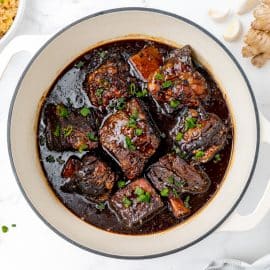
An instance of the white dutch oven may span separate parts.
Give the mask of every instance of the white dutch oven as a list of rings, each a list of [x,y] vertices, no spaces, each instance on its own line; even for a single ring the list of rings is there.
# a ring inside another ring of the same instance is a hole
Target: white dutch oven
[[[260,134],[266,134],[265,129],[270,132],[270,125],[265,119],[261,117],[261,130],[259,126],[258,113],[255,101],[247,79],[241,68],[232,55],[218,40],[199,26],[184,18],[161,11],[138,8],[127,8],[103,12],[84,18],[60,31],[43,46],[35,55],[23,74],[15,92],[10,109],[8,128],[8,139],[10,158],[18,183],[26,198],[33,209],[48,226],[60,235],[71,242],[85,249],[109,256],[129,258],[141,258],[159,256],[183,249],[201,240],[219,227],[232,212],[242,197],[250,181],[257,159]],[[175,45],[190,44],[193,48],[202,62],[207,65],[222,89],[230,108],[234,124],[234,144],[232,158],[224,180],[213,199],[197,213],[185,222],[164,232],[147,235],[131,236],[112,233],[101,230],[84,222],[73,214],[59,201],[51,190],[44,175],[39,161],[36,132],[38,117],[41,101],[60,72],[72,61],[81,54],[98,44],[114,40],[129,38],[154,38]],[[221,230],[246,230],[251,228],[259,222],[265,214],[270,203],[268,186],[265,194],[255,212],[247,216],[241,216],[234,213],[223,226]]]

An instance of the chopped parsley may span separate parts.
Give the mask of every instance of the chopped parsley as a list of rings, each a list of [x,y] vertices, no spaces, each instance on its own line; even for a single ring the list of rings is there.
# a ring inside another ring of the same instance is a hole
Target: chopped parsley
[[[205,152],[202,150],[198,150],[195,154],[195,159],[199,159],[205,155]]]
[[[63,131],[64,137],[69,137],[67,136],[71,135],[72,131],[73,131],[73,127],[70,125],[69,125],[65,128],[63,128]]]
[[[105,209],[105,204],[102,202],[99,203],[95,205],[96,208],[101,211]]]
[[[46,161],[50,163],[54,163],[55,162],[55,158],[51,155],[50,155],[46,157]]]
[[[168,88],[172,86],[172,81],[169,80],[162,83],[162,88],[164,89]]]
[[[117,183],[118,188],[124,188],[126,186],[126,182],[123,180],[119,180]]]
[[[87,117],[90,113],[90,109],[86,107],[84,107],[80,110],[80,114],[85,117]]]
[[[80,69],[84,64],[84,62],[82,61],[77,62],[74,66],[76,68]]]
[[[179,132],[176,134],[176,138],[175,136],[176,141],[181,141],[183,138],[183,133],[181,132]]]
[[[60,125],[57,125],[53,133],[53,134],[55,137],[59,137],[60,135],[61,130],[60,129]]]
[[[143,132],[143,130],[139,128],[136,128],[135,131],[135,135],[137,136],[141,136]]]
[[[162,189],[160,193],[162,195],[160,196],[167,197],[168,197],[169,193],[169,189],[166,187]]]
[[[131,206],[132,205],[132,201],[126,197],[124,197],[122,201],[122,202],[125,208],[126,207],[127,208]]]
[[[1,228],[3,233],[7,233],[9,229],[6,225],[3,225]]]
[[[136,146],[134,145],[130,137],[126,136],[125,139],[126,146],[129,150],[134,151],[136,150]]]
[[[185,197],[184,204],[186,208],[190,208],[190,203],[189,205],[190,200],[190,196],[188,195]]]
[[[63,105],[62,104],[58,104],[56,107],[56,111],[57,115],[61,117],[66,118],[68,117],[69,113],[68,109]]]
[[[87,132],[87,137],[92,141],[96,141],[94,142],[98,141],[97,135],[96,137],[94,133],[95,132],[89,132],[88,134]]]
[[[197,126],[197,119],[192,117],[187,117],[185,121],[185,129],[186,131],[192,128],[198,127]]]
[[[158,80],[163,80],[164,78],[164,77],[161,73],[157,73],[155,76],[155,79]]]
[[[170,102],[170,107],[174,108],[175,109],[180,105],[180,101],[178,100],[172,99]]]

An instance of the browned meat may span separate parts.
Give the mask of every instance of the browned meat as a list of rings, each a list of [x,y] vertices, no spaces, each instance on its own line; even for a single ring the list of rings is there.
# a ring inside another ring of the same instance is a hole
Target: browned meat
[[[107,118],[104,123],[99,132],[100,137],[100,141],[104,149],[114,156],[128,179],[133,179],[139,176],[141,173],[147,160],[155,153],[159,145],[160,139],[156,134],[149,117],[142,104],[139,100],[134,98],[127,102],[125,110],[121,110],[116,112]]]
[[[197,194],[206,192],[210,185],[210,180],[207,175],[200,169],[196,169],[178,156],[172,154],[168,154],[159,159],[159,161],[151,165],[147,173],[147,176],[151,181],[156,188],[160,191],[161,196],[168,198],[171,206],[171,209],[175,217],[178,218],[188,215],[190,213],[190,209],[185,205],[181,199],[183,193]]]
[[[129,68],[128,64],[122,61],[118,61],[114,62],[108,61],[97,69],[88,75],[87,82],[87,94],[90,100],[94,106],[100,107],[104,108],[111,103],[111,102],[120,98],[124,98],[129,96],[128,88],[130,80]]]
[[[87,108],[77,109],[72,109],[67,107],[62,104],[55,105],[53,104],[48,104],[45,110],[46,138],[47,145],[50,150],[58,151],[73,150],[77,150],[81,152],[85,150],[95,149],[98,145],[98,139],[96,136],[97,134],[95,130],[95,120],[91,110]]]
[[[123,189],[120,190],[113,195],[109,203],[112,210],[116,214],[120,221],[124,223],[126,226],[131,227],[137,225],[141,225],[147,220],[148,220],[158,213],[163,206],[163,202],[162,202],[160,197],[151,186],[148,181],[142,178],[131,183]]]
[[[147,82],[149,77],[153,72],[157,70],[162,63],[162,56],[157,48],[153,46],[149,46],[145,47],[136,54],[130,57],[128,61],[134,69],[136,73],[139,78],[140,79],[146,82]]]
[[[186,109],[181,113],[175,126],[170,132],[170,134],[175,144],[179,149],[183,155],[192,156],[193,162],[198,163],[202,162],[203,163],[207,162],[213,158],[217,152],[221,150],[224,146],[226,142],[227,134],[227,127],[223,123],[221,119],[216,115],[212,113],[207,114],[202,108],[196,110],[192,109]]]
[[[203,76],[193,67],[192,60],[192,54],[191,47],[188,45],[180,49],[174,49],[169,55],[164,65],[155,71],[149,79],[148,88],[149,91],[153,97],[167,113],[171,113],[185,105],[190,106],[198,106],[202,100],[204,100],[208,95],[207,83]]]
[[[210,183],[208,176],[200,169],[195,169],[195,167],[189,164],[178,156],[173,154],[167,154],[159,159],[159,161],[150,166],[147,176],[158,190],[162,191],[164,188],[168,188],[168,196],[171,197],[176,195],[176,194],[180,195],[183,193],[187,193],[196,194],[203,193],[207,191]]]
[[[84,195],[89,199],[97,202],[101,202],[107,200],[115,182],[117,181],[117,176],[106,163],[100,160],[95,156],[85,155],[81,160],[74,156],[70,157],[66,163],[62,171],[62,177],[68,179],[68,182],[64,184],[61,188],[64,192],[73,192]]]
[[[169,200],[171,208],[171,210],[176,218],[181,218],[190,214],[191,211],[190,208],[186,207],[183,202],[181,198],[171,197],[170,196]]]

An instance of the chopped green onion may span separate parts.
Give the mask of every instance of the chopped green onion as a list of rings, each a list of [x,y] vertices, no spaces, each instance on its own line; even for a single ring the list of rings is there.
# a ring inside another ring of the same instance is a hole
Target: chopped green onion
[[[142,91],[137,91],[136,93],[136,97],[140,98],[143,97],[147,96],[148,94],[148,93],[147,89],[143,89]]]
[[[101,201],[98,205],[97,203],[95,207],[99,210],[101,211],[105,209],[105,204],[102,202]]]
[[[169,189],[166,187],[162,189],[160,193],[162,195],[160,196],[167,197],[168,197],[169,193]]]
[[[155,79],[158,80],[163,80],[164,78],[164,77],[161,73],[157,73],[155,76]]]
[[[88,134],[87,132],[87,137],[92,141],[96,141],[94,142],[98,141],[97,135],[96,137],[94,133],[95,132],[89,132]]]
[[[90,109],[86,107],[84,107],[80,110],[80,114],[85,117],[87,117],[90,113]]]
[[[181,141],[183,138],[183,133],[181,132],[179,132],[176,134],[176,138],[175,136],[176,141]]]
[[[125,99],[122,97],[118,99],[116,107],[117,110],[123,110],[125,107]]]
[[[183,187],[185,185],[185,181],[181,180],[180,181],[176,181],[174,182],[175,186],[179,187]]]
[[[95,93],[97,97],[101,98],[104,91],[104,89],[100,88],[98,88]]]
[[[216,154],[214,157],[214,163],[219,163],[217,162],[221,161],[221,155],[220,154]]]
[[[190,203],[189,205],[190,197],[188,194],[185,198],[184,203],[184,204],[186,208],[190,208]]]
[[[78,149],[78,150],[81,154],[82,152],[88,149],[88,145],[84,144],[81,144]]]
[[[53,133],[53,134],[55,137],[59,137],[60,135],[61,130],[60,129],[60,125],[57,125]]]
[[[68,117],[69,113],[68,109],[63,105],[59,104],[56,106],[56,111],[57,115],[64,118]]]
[[[132,205],[132,201],[130,200],[126,197],[124,197],[122,201],[123,205],[127,208],[131,206]]]
[[[186,117],[185,124],[185,129],[186,131],[192,128],[195,128],[197,126],[196,122],[197,124],[197,119],[192,117],[188,117],[187,119]]]
[[[136,93],[136,87],[135,83],[131,83],[129,86],[129,91],[131,95],[135,95]]]
[[[178,100],[173,99],[173,100],[170,101],[170,107],[174,108],[174,109],[178,107],[180,105],[180,101]]]
[[[61,156],[60,156],[56,158],[56,161],[61,165],[65,163],[65,160],[62,159]]]
[[[130,118],[128,121],[128,125],[126,125],[130,128],[136,128],[136,123],[137,123],[135,119],[134,118]]]
[[[137,201],[139,202],[143,202],[150,203],[151,198],[151,194],[148,192],[143,193],[145,194],[141,194],[137,197]]]
[[[141,136],[143,132],[143,130],[139,128],[136,128],[135,133],[136,136]]]
[[[73,131],[73,127],[70,125],[69,125],[65,128],[63,128],[64,137],[68,137],[72,132]]]
[[[2,232],[5,233],[7,233],[9,229],[8,228],[8,227],[4,225],[0,228],[2,228]]]
[[[136,150],[136,148],[132,141],[130,137],[126,136],[125,139],[126,146],[129,150],[134,151]]]
[[[80,69],[84,64],[84,62],[82,61],[80,61],[74,65],[74,67]]]
[[[11,227],[16,227],[16,224],[11,224]]]
[[[195,158],[198,159],[204,156],[205,154],[205,152],[201,150],[198,150],[195,154]]]
[[[174,182],[174,176],[172,175],[168,177],[167,181],[171,184],[175,183]]]
[[[118,188],[122,188],[126,186],[126,182],[123,180],[119,180],[117,183]]]
[[[137,186],[135,189],[134,194],[139,195],[141,195],[145,193],[145,192],[141,187]]]
[[[46,157],[46,161],[50,163],[54,163],[55,162],[55,158],[51,155],[50,155]]]
[[[102,59],[106,56],[107,52],[108,51],[100,51],[102,52],[98,52],[100,58]]]
[[[172,86],[172,81],[169,80],[162,83],[162,88],[165,88],[163,89],[168,88]]]
[[[179,195],[176,189],[173,189],[173,194],[175,198],[179,198]]]

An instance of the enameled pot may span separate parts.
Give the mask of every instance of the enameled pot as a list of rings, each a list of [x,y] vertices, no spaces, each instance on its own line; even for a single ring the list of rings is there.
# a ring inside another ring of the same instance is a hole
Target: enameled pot
[[[87,250],[109,256],[125,258],[144,258],[165,255],[185,248],[196,243],[217,229],[231,214],[241,199],[249,184],[257,159],[259,143],[261,139],[260,133],[267,134],[266,130],[270,131],[269,124],[262,116],[260,129],[258,112],[253,94],[248,81],[243,71],[231,53],[215,38],[205,30],[191,21],[173,14],[157,10],[138,8],[125,8],[102,12],[84,18],[70,25],[52,37],[34,56],[24,72],[17,86],[10,109],[8,125],[8,143],[10,158],[18,183],[25,197],[33,209],[46,224],[57,233],[74,244]],[[209,202],[198,212],[183,223],[163,232],[147,235],[131,236],[112,233],[101,230],[84,222],[68,210],[57,198],[48,184],[39,161],[36,132],[39,112],[43,98],[58,75],[73,60],[91,48],[109,41],[127,39],[132,38],[148,38],[179,46],[186,44],[190,44],[203,64],[207,66],[221,88],[229,106],[234,126],[234,134],[233,151],[229,167],[220,188]],[[236,213],[232,214],[220,230],[246,230],[251,228],[259,222],[268,210],[270,203],[268,195],[270,188],[269,185],[260,203],[253,213],[247,216],[241,216]],[[264,136],[264,141],[270,141]]]

